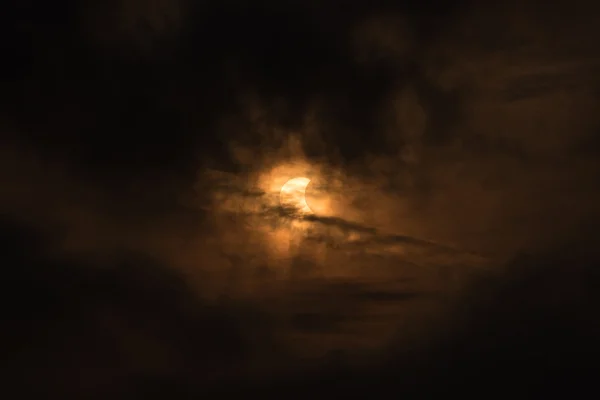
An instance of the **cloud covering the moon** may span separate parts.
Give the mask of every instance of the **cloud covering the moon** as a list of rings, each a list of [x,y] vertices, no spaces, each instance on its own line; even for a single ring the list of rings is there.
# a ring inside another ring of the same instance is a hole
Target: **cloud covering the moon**
[[[6,87],[2,93],[0,173],[4,191],[0,201],[2,214],[51,234],[44,252],[86,262],[84,268],[111,262],[121,253],[138,252],[183,275],[196,295],[212,302],[225,298],[243,300],[274,316],[288,346],[310,342],[315,354],[327,353],[321,339],[329,334],[348,348],[380,346],[394,336],[399,323],[405,329],[435,308],[440,316],[441,297],[462,290],[465,276],[495,269],[521,251],[542,252],[564,243],[593,247],[600,201],[600,176],[597,109],[600,84],[594,13],[582,9],[561,13],[551,5],[505,3],[497,6],[458,5],[430,15],[423,9],[405,10],[400,2],[384,2],[379,10],[365,4],[340,9],[332,3],[300,2],[239,6],[231,2],[137,1],[105,2],[54,17],[48,12],[11,11],[2,17],[22,25],[3,24],[3,41],[21,40],[27,43],[27,53],[6,45]],[[311,179],[307,202],[314,214],[296,218],[286,215],[280,204],[281,185],[297,176]],[[345,316],[329,324],[318,319],[323,303],[330,322],[335,314]],[[49,21],[62,28],[47,33]]]

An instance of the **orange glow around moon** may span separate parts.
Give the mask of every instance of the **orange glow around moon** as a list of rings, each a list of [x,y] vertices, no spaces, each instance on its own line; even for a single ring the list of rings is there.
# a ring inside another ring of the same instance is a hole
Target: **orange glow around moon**
[[[306,201],[306,189],[310,182],[310,179],[303,177],[297,177],[287,181],[282,187],[280,193],[280,204],[284,207],[291,210],[296,213],[301,214],[310,214],[312,211]]]

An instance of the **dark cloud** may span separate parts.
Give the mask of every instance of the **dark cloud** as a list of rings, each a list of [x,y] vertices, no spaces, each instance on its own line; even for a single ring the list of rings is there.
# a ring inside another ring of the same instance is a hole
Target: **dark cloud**
[[[395,70],[356,65],[352,32],[366,14],[402,11],[406,7],[389,2],[371,6],[350,7],[342,13],[334,6],[298,3],[280,5],[270,2],[247,6],[210,2],[167,2],[160,0],[145,2],[126,0],[111,2],[61,2],[50,7],[34,1],[12,6],[6,15],[5,38],[10,37],[12,53],[4,67],[11,85],[5,93],[6,113],[21,135],[30,136],[81,164],[98,165],[105,171],[111,165],[122,174],[121,167],[131,170],[159,165],[185,168],[198,152],[220,152],[225,144],[214,132],[215,118],[227,111],[237,111],[232,100],[246,90],[256,91],[263,98],[281,101],[283,107],[276,117],[287,126],[295,127],[314,98],[322,98],[332,122],[350,134],[336,146],[349,158],[358,155],[361,146],[376,144],[366,135],[377,126],[374,118],[378,108],[393,88],[387,83],[399,75]],[[407,8],[426,20],[424,9]],[[184,155],[185,147],[194,153]]]
[[[43,246],[49,242],[28,228],[3,219],[1,227],[2,241],[2,264],[5,269],[2,287],[2,313],[5,325],[11,327],[2,333],[3,368],[10,366],[10,375],[20,382],[35,381],[39,393],[81,394],[95,387],[101,389],[119,385],[120,377],[133,375],[148,376],[176,376],[182,383],[191,378],[210,381],[224,372],[248,363],[256,350],[277,353],[277,344],[268,332],[269,321],[258,312],[225,303],[219,306],[204,303],[174,271],[142,256],[116,254],[99,265],[86,265],[78,261],[46,255]],[[79,383],[74,385],[68,383],[76,375]],[[256,333],[246,331],[246,325]]]
[[[276,2],[119,0],[111,1],[9,1],[0,19],[3,55],[0,118],[1,233],[4,271],[2,312],[10,326],[2,340],[12,370],[23,382],[40,381],[40,390],[78,397],[99,387],[98,397],[135,397],[205,395],[210,380],[225,377],[231,390],[261,390],[259,378],[247,387],[235,379],[246,372],[276,381],[275,371],[314,377],[301,384],[283,380],[286,397],[378,393],[378,389],[420,394],[473,388],[472,380],[513,388],[519,382],[543,391],[542,380],[585,384],[589,368],[576,377],[565,369],[580,356],[595,361],[596,255],[600,173],[597,112],[599,87],[596,6],[582,2],[508,2],[486,6],[464,1]],[[279,190],[286,178],[309,176],[306,201],[316,214],[300,215],[279,205]],[[340,373],[339,367],[367,353],[380,362],[384,352],[393,360],[387,365]],[[520,250],[534,255],[505,265]],[[273,382],[263,395],[283,394]],[[308,364],[330,369],[299,373]]]
[[[597,259],[588,254],[580,253],[561,256],[562,250],[544,255],[523,256],[514,260],[506,274],[492,278],[488,276],[478,281],[467,291],[468,295],[452,306],[452,317],[438,327],[439,336],[434,344],[389,350],[387,361],[377,367],[341,369],[333,368],[286,381],[279,386],[263,388],[265,394],[275,396],[278,390],[294,388],[293,393],[299,398],[316,392],[324,397],[346,395],[384,396],[393,393],[405,395],[439,395],[457,392],[478,395],[483,390],[490,390],[498,394],[519,390],[535,398],[552,393],[583,393],[584,389],[595,391],[594,382],[598,352],[597,327],[598,318],[594,310],[599,301],[591,283],[597,281],[595,274]]]

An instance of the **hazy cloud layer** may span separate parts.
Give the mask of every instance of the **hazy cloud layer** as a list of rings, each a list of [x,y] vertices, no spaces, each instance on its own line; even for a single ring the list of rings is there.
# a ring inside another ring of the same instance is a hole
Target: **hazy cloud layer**
[[[520,251],[545,253],[567,243],[567,249],[596,247],[600,177],[597,105],[600,86],[595,12],[592,8],[509,3],[489,7],[459,3],[441,10],[428,3],[412,7],[384,1],[374,6],[308,2],[244,4],[158,0],[66,3],[53,6],[12,7],[2,17],[2,44],[6,44],[5,87],[0,95],[2,134],[0,177],[3,183],[1,214],[46,233],[44,251],[55,257],[71,259],[81,269],[117,264],[123,253],[141,254],[162,267],[183,274],[194,298],[245,300],[269,316],[291,352],[322,355],[331,347],[378,347],[412,324],[425,326],[429,314],[441,315],[447,294],[464,288],[466,275],[494,268]],[[306,201],[317,213],[300,219],[288,216],[278,203],[280,185],[297,175],[311,178]]]

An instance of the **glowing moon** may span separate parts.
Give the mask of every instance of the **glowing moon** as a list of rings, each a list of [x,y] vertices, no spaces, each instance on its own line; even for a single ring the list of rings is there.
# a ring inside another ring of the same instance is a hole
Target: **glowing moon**
[[[284,208],[289,209],[295,213],[305,214],[313,213],[306,201],[306,189],[311,180],[304,177],[297,177],[287,181],[282,187],[280,193],[280,203]]]

